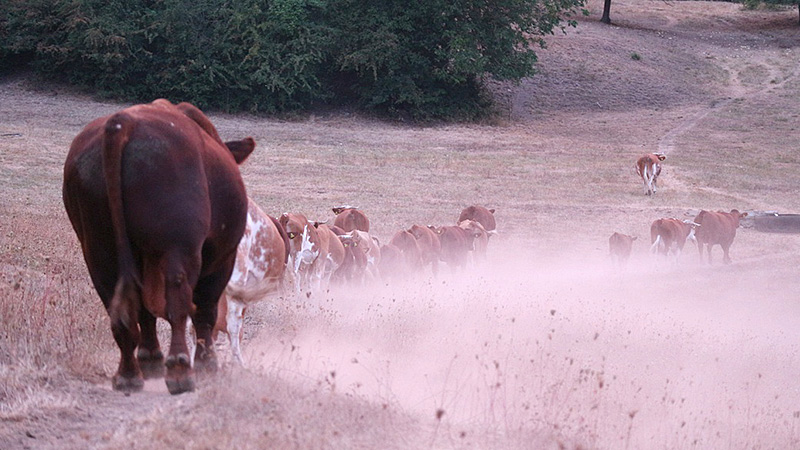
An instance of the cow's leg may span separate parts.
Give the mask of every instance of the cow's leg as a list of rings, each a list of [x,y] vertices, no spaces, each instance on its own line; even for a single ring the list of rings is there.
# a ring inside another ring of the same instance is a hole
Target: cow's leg
[[[142,371],[145,378],[156,378],[163,377],[164,373],[164,357],[159,344],[156,331],[156,318],[145,308],[141,308],[139,315],[139,321],[141,332],[141,342],[138,348],[136,356]]]
[[[228,269],[222,269],[199,280],[194,291],[194,301],[196,309],[193,319],[197,335],[197,346],[195,356],[195,368],[199,371],[214,372],[217,368],[217,358],[213,346],[212,332],[216,322],[218,302],[229,280],[233,267],[234,259],[232,258]],[[234,336],[229,336],[233,342]]]
[[[167,257],[163,264],[158,266],[164,267],[164,290],[166,305],[166,315],[171,327],[171,339],[169,353],[165,361],[166,370],[165,379],[168,390],[172,395],[194,390],[195,386],[188,346],[186,338],[187,320],[192,311],[192,285],[200,266],[199,261],[186,260],[180,256],[171,255]]]
[[[243,303],[231,299],[228,300],[227,317],[227,331],[229,336],[232,354],[235,360],[239,365],[243,365],[243,360],[241,354],[240,345],[242,326],[245,308]]]
[[[729,251],[730,245],[725,245],[721,244],[721,245],[723,252],[723,260],[724,264],[731,264],[731,260],[729,256]]]
[[[138,289],[130,282],[126,282],[120,279],[113,298],[110,302],[108,310],[111,322],[112,334],[120,350],[120,362],[117,372],[112,378],[112,389],[127,392],[134,392],[142,390],[144,384],[143,376],[138,363],[134,356],[134,352],[140,341],[140,335],[138,323],[139,312],[141,301]]]

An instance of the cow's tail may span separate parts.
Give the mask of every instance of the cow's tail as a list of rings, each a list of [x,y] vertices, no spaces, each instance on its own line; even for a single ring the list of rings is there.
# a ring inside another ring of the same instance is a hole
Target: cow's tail
[[[127,325],[135,323],[138,318],[129,316],[137,312],[139,302],[126,300],[139,297],[141,282],[134,262],[134,258],[127,232],[124,214],[124,207],[122,195],[122,152],[128,142],[133,124],[132,118],[122,111],[110,117],[106,123],[102,143],[102,163],[117,254],[118,268],[118,276],[113,299],[109,309],[113,319],[118,319]],[[134,310],[129,309],[134,306]]]

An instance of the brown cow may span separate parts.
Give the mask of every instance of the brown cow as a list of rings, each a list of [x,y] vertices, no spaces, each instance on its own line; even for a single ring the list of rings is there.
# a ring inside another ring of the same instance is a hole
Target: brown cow
[[[665,256],[672,254],[677,258],[680,254],[687,240],[695,241],[695,224],[689,221],[683,221],[673,218],[662,218],[654,221],[651,225],[651,252],[660,254]]]
[[[220,331],[227,333],[230,340],[232,354],[238,364],[243,364],[240,348],[241,331],[245,312],[248,306],[269,296],[279,294],[283,291],[286,265],[289,253],[289,243],[287,234],[278,221],[264,213],[251,198],[248,203],[247,223],[244,234],[237,248],[236,262],[233,272],[218,306],[218,314],[214,334]]]
[[[473,248],[473,239],[472,235],[462,228],[458,226],[450,226],[434,227],[430,227],[436,233],[439,239],[441,247],[440,259],[446,263],[454,270],[458,268],[463,269],[466,265],[469,253]]]
[[[315,284],[315,279],[318,269],[318,260],[321,254],[319,234],[317,230],[302,213],[284,213],[279,218],[279,222],[286,232],[289,239],[289,254],[288,265],[294,277],[295,285],[295,290],[298,295],[304,291],[307,295],[311,295],[312,284]]]
[[[150,104],[137,105],[91,122],[73,140],[64,168],[63,198],[68,216],[80,242],[91,279],[110,317],[112,333],[121,353],[119,367],[111,382],[114,390],[139,391],[143,386],[143,370],[148,376],[161,375],[166,364],[166,385],[171,394],[194,390],[194,375],[185,337],[187,318],[191,317],[197,333],[196,369],[216,369],[212,335],[217,313],[217,304],[234,268],[236,249],[245,229],[247,212],[247,198],[238,166],[253,151],[255,144],[251,138],[223,143],[210,121],[199,109],[188,103],[174,104],[160,98]],[[173,330],[169,355],[164,361],[156,333],[156,316],[167,320]]]
[[[380,247],[381,255],[381,259],[379,265],[379,269],[381,276],[385,279],[399,280],[404,278],[408,273],[408,262],[401,249],[394,244],[388,243]]]
[[[395,274],[399,276],[410,273],[420,271],[423,261],[422,256],[422,252],[416,237],[410,231],[404,230],[396,232],[389,243],[400,251],[404,262],[400,270],[401,273]],[[381,253],[383,259],[383,250]]]
[[[489,234],[479,222],[472,220],[464,220],[459,223],[458,226],[466,231],[470,236],[472,240],[472,248],[473,260],[477,262],[486,260]]]
[[[695,217],[694,222],[699,225],[696,235],[698,248],[701,261],[703,258],[703,246],[707,245],[708,260],[710,265],[712,262],[711,250],[714,245],[720,245],[723,251],[723,262],[730,265],[729,249],[733,241],[741,218],[747,217],[747,213],[740,213],[738,210],[734,209],[727,213],[721,211],[713,212],[703,210]]]
[[[620,266],[624,266],[627,262],[632,251],[633,242],[637,239],[637,237],[615,232],[614,232],[609,239],[609,256]]]
[[[495,209],[488,209],[482,206],[473,205],[466,208],[462,211],[456,223],[460,223],[466,220],[473,220],[480,223],[483,227],[485,231],[491,235],[496,233],[496,222],[494,216]]]
[[[666,159],[666,155],[657,153],[655,154],[647,154],[642,156],[637,160],[635,168],[637,174],[642,178],[644,185],[645,195],[652,195],[656,193],[657,185],[657,178],[661,172],[661,165],[660,163]]]
[[[370,225],[367,216],[362,211],[355,207],[347,206],[333,207],[332,210],[336,216],[334,220],[334,225],[342,229],[346,232],[357,230],[369,232]]]
[[[423,264],[429,264],[435,276],[438,272],[438,265],[440,260],[441,246],[438,236],[432,229],[415,224],[408,230],[417,240],[420,250]]]
[[[366,275],[373,280],[379,279],[380,273],[379,267],[381,258],[380,247],[376,239],[372,237],[369,233],[359,230],[353,230],[344,236],[350,236],[351,247],[353,251],[361,251],[366,259]],[[340,239],[345,238],[342,235]]]
[[[352,282],[363,283],[366,273],[368,263],[366,253],[361,250],[351,234],[347,233],[339,236],[341,242],[345,251],[342,263],[334,274],[334,280],[344,282]]]

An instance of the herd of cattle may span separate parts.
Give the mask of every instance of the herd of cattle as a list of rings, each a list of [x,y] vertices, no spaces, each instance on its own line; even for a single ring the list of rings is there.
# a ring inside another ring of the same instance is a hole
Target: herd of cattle
[[[730,263],[729,251],[741,219],[748,215],[735,209],[729,212],[718,211],[714,212],[703,210],[692,220],[682,220],[674,218],[661,218],[653,221],[650,228],[651,252],[664,256],[671,255],[677,258],[682,251],[687,240],[696,243],[702,260],[705,247],[709,264],[712,263],[711,248],[717,244],[723,249],[723,263]],[[647,154],[637,160],[635,170],[644,182],[645,195],[655,195],[657,178],[661,172],[661,162],[665,160],[665,154]],[[635,236],[614,232],[609,239],[609,255],[620,265],[624,265],[630,257]]]
[[[313,221],[296,211],[272,218],[248,197],[238,167],[256,147],[252,138],[223,142],[212,123],[200,110],[188,103],[173,104],[162,98],[149,104],[137,105],[91,122],[73,140],[64,166],[63,199],[68,216],[78,238],[91,280],[109,315],[113,336],[120,350],[120,363],[111,383],[114,389],[129,392],[142,390],[145,377],[164,377],[170,394],[194,390],[194,371],[214,371],[217,365],[213,342],[219,330],[229,334],[234,358],[241,363],[239,344],[244,312],[249,303],[287,291],[307,295],[327,289],[331,283],[361,283],[377,279],[385,281],[428,270],[435,274],[441,261],[455,269],[464,267],[470,259],[484,259],[490,236],[497,231],[493,211],[477,205],[466,208],[453,224],[436,227],[417,225],[398,231],[383,245],[370,232],[369,220],[362,210],[352,207],[335,207],[333,223]],[[653,247],[662,253],[680,251],[687,239],[696,240],[698,247],[707,246],[721,245],[728,263],[728,251],[741,215],[735,210],[730,213],[702,212],[691,222],[663,218],[653,223],[651,231]],[[635,168],[644,181],[646,195],[654,195],[663,155],[646,155]],[[611,253],[622,260],[629,258],[633,237],[615,233],[610,240]],[[156,317],[168,321],[172,329],[168,357],[164,357],[156,333]],[[190,318],[196,334],[194,359],[190,357],[185,331]]]
[[[440,261],[454,269],[463,268],[470,259],[485,259],[490,234],[497,232],[493,211],[482,206],[469,206],[462,211],[455,225],[433,226],[412,225],[407,229],[397,231],[388,242],[383,244],[370,233],[370,221],[362,210],[349,206],[333,207],[333,223],[312,221],[300,213],[284,213],[278,219],[268,215],[250,198],[245,231],[237,249],[236,261],[233,272],[220,302],[215,332],[222,331],[229,335],[233,357],[242,364],[239,341],[245,311],[248,305],[272,295],[279,296],[291,289],[297,295],[326,291],[331,284],[358,284],[378,280],[389,281],[404,278],[426,270],[436,275]]]
[[[332,224],[310,221],[301,213],[286,213],[277,218],[268,216],[247,195],[238,167],[256,147],[252,138],[223,142],[210,120],[194,105],[160,99],[149,104],[137,105],[91,122],[73,140],[64,166],[63,199],[68,216],[79,241],[91,280],[110,317],[112,334],[120,350],[120,363],[111,383],[114,389],[128,392],[142,390],[145,377],[164,376],[170,394],[194,390],[194,370],[215,371],[217,364],[213,343],[218,330],[229,334],[235,359],[241,361],[239,342],[244,309],[251,302],[282,291],[287,283],[297,294],[324,290],[331,282],[362,283],[369,279],[404,276],[429,267],[435,274],[440,260],[454,268],[464,267],[470,258],[484,257],[489,237],[495,230],[494,211],[475,205],[464,210],[455,224],[436,227],[414,225],[398,232],[383,246],[370,233],[369,220],[360,209],[349,207],[334,208],[335,218]],[[165,359],[156,334],[156,317],[169,321],[172,336],[168,355]],[[196,334],[194,358],[190,358],[185,331],[190,318]]]

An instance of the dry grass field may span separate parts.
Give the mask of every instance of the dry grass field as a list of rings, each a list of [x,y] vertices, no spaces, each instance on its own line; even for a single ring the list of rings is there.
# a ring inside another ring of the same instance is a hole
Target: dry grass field
[[[503,116],[492,124],[417,126],[385,123],[339,113],[287,121],[244,115],[209,114],[224,140],[253,135],[259,146],[241,169],[250,195],[271,215],[294,210],[317,219],[331,218],[330,207],[347,202],[365,209],[382,241],[411,224],[450,224],[465,205],[480,204],[495,208],[500,233],[490,241],[489,261],[460,272],[348,289],[335,288],[323,295],[260,303],[248,314],[243,345],[246,369],[231,367],[225,344],[217,344],[225,367],[215,378],[201,379],[196,392],[170,397],[162,380],[148,380],[142,393],[125,396],[109,388],[118,357],[105,312],[92,287],[61,201],[62,166],[71,140],[90,120],[126,107],[13,74],[0,83],[0,448],[217,448],[398,449],[420,448],[783,449],[800,447],[800,235],[763,233],[742,226],[731,249],[732,265],[722,265],[719,247],[715,248],[716,265],[701,264],[692,243],[676,262],[658,260],[649,253],[649,223],[660,217],[690,218],[698,209],[800,212],[800,35],[796,9],[748,11],[733,3],[614,0],[611,27],[599,23],[602,1],[589,0],[591,14],[565,35],[553,35],[540,55],[539,75],[518,85],[494,85]],[[641,152],[666,152],[658,194],[645,197],[632,165]],[[615,231],[638,236],[630,264],[620,271],[607,258],[607,238]]]

